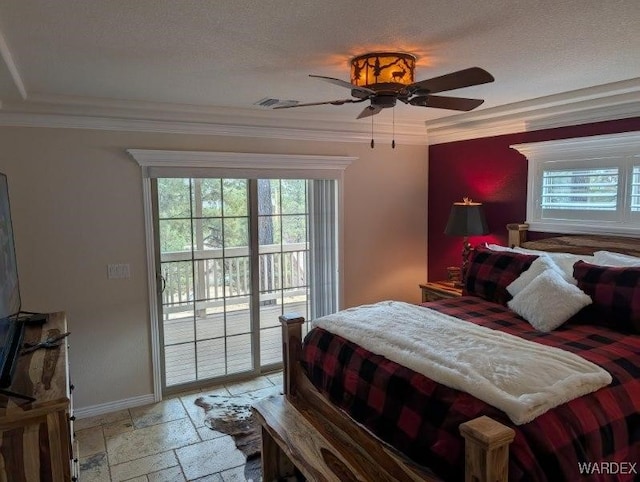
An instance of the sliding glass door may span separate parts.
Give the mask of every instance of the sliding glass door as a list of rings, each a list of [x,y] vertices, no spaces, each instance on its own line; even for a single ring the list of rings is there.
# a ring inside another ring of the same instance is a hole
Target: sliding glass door
[[[282,363],[281,334],[278,316],[285,312],[296,312],[308,318],[335,311],[337,292],[337,259],[332,255],[336,247],[335,184],[333,180],[166,177],[158,177],[153,183],[156,236],[156,262],[159,288],[158,303],[163,385],[165,392],[277,368]]]

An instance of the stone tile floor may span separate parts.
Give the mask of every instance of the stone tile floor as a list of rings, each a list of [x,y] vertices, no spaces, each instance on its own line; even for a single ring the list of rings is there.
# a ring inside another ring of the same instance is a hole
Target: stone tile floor
[[[282,390],[282,371],[247,381],[174,395],[159,403],[115,412],[105,415],[77,420],[74,427],[80,450],[80,482],[169,482],[192,481],[211,482],[244,481],[245,456],[238,450],[230,436],[211,430],[204,425],[204,410],[193,403],[197,398],[209,394],[232,396],[249,394],[253,397],[269,396]]]

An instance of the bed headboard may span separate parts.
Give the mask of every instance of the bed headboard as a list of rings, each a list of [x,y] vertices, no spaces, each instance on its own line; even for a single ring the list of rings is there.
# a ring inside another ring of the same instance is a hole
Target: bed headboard
[[[606,235],[571,235],[554,237],[533,241],[526,241],[527,235],[528,225],[515,223],[506,225],[509,232],[509,246],[520,246],[524,248],[553,252],[564,252],[576,254],[591,255],[596,251],[603,250],[610,251],[640,257],[640,239],[636,238]]]

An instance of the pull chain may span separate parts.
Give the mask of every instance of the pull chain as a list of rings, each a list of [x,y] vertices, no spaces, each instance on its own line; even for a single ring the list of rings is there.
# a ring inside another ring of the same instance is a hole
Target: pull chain
[[[392,109],[392,149],[395,149],[395,105]]]
[[[371,116],[371,141],[370,145],[372,149],[374,148],[375,142],[374,144],[373,131],[373,116]]]

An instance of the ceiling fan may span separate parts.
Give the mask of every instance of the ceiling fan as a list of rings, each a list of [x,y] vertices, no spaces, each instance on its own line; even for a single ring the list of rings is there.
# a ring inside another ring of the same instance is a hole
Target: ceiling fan
[[[407,105],[464,111],[470,111],[482,104],[484,100],[478,99],[432,95],[436,93],[492,82],[495,78],[482,68],[476,67],[469,68],[426,80],[414,82],[415,56],[406,53],[386,52],[375,52],[357,56],[351,60],[351,82],[335,78],[311,74],[310,76],[350,89],[353,98],[307,103],[297,103],[275,106],[274,109],[280,109],[330,104],[337,105],[370,101],[369,105],[358,115],[358,119],[375,115],[385,108],[394,107],[399,100]]]

